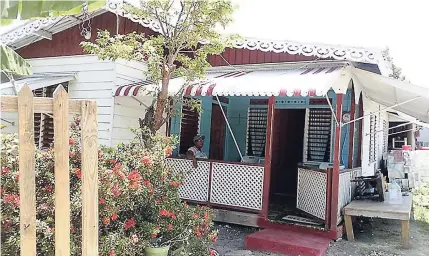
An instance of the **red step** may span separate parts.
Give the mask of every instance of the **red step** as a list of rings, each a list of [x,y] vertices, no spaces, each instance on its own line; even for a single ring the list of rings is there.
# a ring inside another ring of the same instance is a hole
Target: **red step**
[[[246,236],[245,243],[246,249],[250,250],[261,251],[284,254],[286,255],[313,256],[324,256],[331,240],[321,236],[294,231],[270,229],[265,229]]]

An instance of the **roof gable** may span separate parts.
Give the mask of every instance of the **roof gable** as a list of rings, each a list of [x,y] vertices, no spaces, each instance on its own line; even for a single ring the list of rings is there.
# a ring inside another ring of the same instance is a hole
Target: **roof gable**
[[[345,60],[364,63],[379,64],[383,61],[381,50],[368,48],[337,45],[298,42],[292,41],[284,41],[266,40],[251,38],[244,38],[244,40],[235,42],[233,47],[238,49],[257,50],[266,52],[285,53],[294,55],[299,54],[306,56],[314,56],[319,59],[324,59]],[[2,34],[0,38],[0,43],[8,45],[15,49],[18,49],[52,35],[77,25],[81,23],[82,15],[74,15],[74,16],[47,18],[34,21],[30,21],[7,32]],[[144,19],[140,19],[122,10],[122,1],[108,0],[105,7],[91,14],[91,18],[100,15],[106,12],[110,12],[140,24],[144,27],[149,28],[155,32],[160,32],[160,25],[155,21]],[[202,40],[201,43],[209,43]]]

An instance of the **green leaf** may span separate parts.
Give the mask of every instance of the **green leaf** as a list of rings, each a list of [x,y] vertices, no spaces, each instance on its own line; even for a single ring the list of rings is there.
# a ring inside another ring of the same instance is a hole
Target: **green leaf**
[[[5,45],[1,45],[1,68],[3,72],[7,72],[18,75],[28,75],[32,74],[31,67],[29,63],[14,51],[12,49]]]

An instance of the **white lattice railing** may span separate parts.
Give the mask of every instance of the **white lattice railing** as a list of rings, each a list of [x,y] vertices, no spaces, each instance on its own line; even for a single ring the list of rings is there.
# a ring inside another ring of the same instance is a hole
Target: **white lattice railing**
[[[362,169],[360,168],[354,168],[356,169],[345,170],[340,173],[339,180],[339,192],[338,203],[337,220],[337,224],[339,224],[342,220],[342,209],[352,201],[354,193],[356,187],[355,183],[350,182],[357,177],[362,175]]]
[[[326,171],[310,170],[311,169],[298,168],[298,175],[297,198],[297,208],[307,213],[315,216],[323,220],[327,219],[326,218],[326,208],[327,180],[328,176]]]
[[[264,179],[264,166],[256,166],[228,163],[220,163],[212,162],[212,173],[210,197],[210,202],[212,203],[229,206],[257,210],[262,210],[263,181]]]
[[[235,163],[231,163],[208,161],[198,161],[198,168],[194,169],[190,160],[173,158],[168,158],[166,161],[168,167],[174,172],[183,172],[185,175],[184,185],[180,188],[180,194],[182,199],[205,203],[213,204],[227,208],[246,209],[259,211],[262,210],[263,185],[264,175],[264,167],[260,165],[254,165]]]
[[[168,158],[166,161],[167,166],[175,173],[182,172],[185,174],[184,184],[180,188],[180,195],[182,199],[195,201],[202,202],[208,202],[209,192],[209,186],[210,168],[211,162],[199,161],[197,170],[194,168],[191,160],[182,159]]]

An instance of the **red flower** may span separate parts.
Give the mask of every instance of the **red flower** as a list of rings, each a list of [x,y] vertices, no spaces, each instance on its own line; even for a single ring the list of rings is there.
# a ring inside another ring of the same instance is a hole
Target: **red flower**
[[[116,161],[115,160],[111,160],[111,163],[116,165],[114,166],[113,171],[113,172],[117,172],[118,170],[122,169],[122,164],[120,163],[116,163]]]
[[[146,164],[144,165],[148,166],[152,164],[152,161],[149,156],[145,155],[140,161],[140,162]]]
[[[176,219],[176,215],[172,212],[168,215],[173,219]]]
[[[170,185],[172,185],[172,186],[177,188],[180,184],[179,182],[175,181],[170,181]]]
[[[120,189],[118,187],[118,183],[116,182],[115,181],[111,189],[112,194],[113,192],[114,197],[116,197],[120,195],[121,193]]]
[[[212,249],[210,249],[209,254],[211,256],[215,256],[216,255],[216,251]]]
[[[104,225],[106,225],[110,224],[110,218],[106,216],[107,217],[103,217],[102,221]]]
[[[152,237],[153,239],[157,237],[157,234],[156,233],[152,233]]]
[[[100,198],[99,201],[101,204],[105,204],[106,202],[107,201],[103,198]]]
[[[116,256],[116,254],[114,250],[112,250],[109,252],[109,256]]]
[[[69,158],[71,158],[75,155],[74,154],[73,152],[69,152]]]
[[[72,173],[74,173],[80,180],[82,177],[82,173],[80,169],[78,168],[74,168],[72,169]]]
[[[20,199],[19,195],[13,194],[6,194],[5,196],[4,194],[3,200],[5,203],[9,203],[10,204],[18,207],[20,204]]]
[[[46,185],[45,188],[46,191],[51,192],[53,189],[51,185]]]
[[[207,213],[205,213],[204,216],[205,221],[208,222],[209,220],[209,214]]]
[[[161,211],[160,209],[159,215],[162,216],[169,216],[170,215],[169,211],[165,210],[166,209],[162,209]]]
[[[115,211],[115,213],[113,213],[112,218],[111,216],[112,221],[116,221],[118,217],[118,215]]]
[[[72,224],[71,228],[71,232],[74,233],[76,230],[74,226]]]
[[[167,228],[169,230],[173,230],[173,225],[171,224],[169,224]]]
[[[144,182],[144,186],[148,187],[152,185],[151,184],[149,180],[145,180]]]
[[[195,233],[198,238],[201,238],[202,237],[202,233],[198,231]]]
[[[76,126],[75,122],[74,124],[73,122],[70,126],[71,128],[75,128]]]
[[[2,175],[8,174],[10,171],[10,169],[8,168],[2,168],[2,172],[1,170]]]
[[[124,228],[125,230],[129,230],[127,229],[134,227],[136,223],[133,219],[128,219],[125,221]]]
[[[172,154],[173,150],[171,147],[168,147],[164,149],[165,154],[168,156],[170,156]]]
[[[20,175],[21,174],[16,174],[15,177],[16,180],[19,181]]]
[[[72,145],[76,144],[76,142],[73,138],[69,138],[69,144]]]

